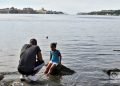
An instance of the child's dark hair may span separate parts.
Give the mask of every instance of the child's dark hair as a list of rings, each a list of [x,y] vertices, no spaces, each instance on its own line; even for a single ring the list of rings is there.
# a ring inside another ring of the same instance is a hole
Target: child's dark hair
[[[51,43],[51,47],[52,46],[56,48],[57,44],[58,43]]]

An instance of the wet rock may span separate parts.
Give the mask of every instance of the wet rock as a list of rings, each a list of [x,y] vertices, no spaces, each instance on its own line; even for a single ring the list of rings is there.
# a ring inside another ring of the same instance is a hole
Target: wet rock
[[[54,70],[52,74],[50,75],[61,75],[62,76],[67,75],[71,75],[75,73],[75,71],[71,69],[66,67],[67,66],[61,65],[59,64]]]
[[[17,71],[15,72],[0,72],[1,75],[10,75],[15,74],[19,74]]]
[[[3,74],[0,74],[0,81],[3,80],[4,76]]]
[[[28,85],[24,85],[21,81],[17,80],[4,80],[0,82],[0,86],[26,86]]]
[[[109,76],[113,73],[120,72],[120,69],[115,68],[113,69],[103,70],[103,72],[107,74]]]
[[[112,51],[116,51],[120,52],[120,50],[114,50]]]
[[[0,86],[46,86],[48,83],[48,81],[42,80],[40,80],[36,82],[31,82],[27,81],[27,80],[23,82],[18,79],[9,79],[7,80],[3,80],[0,82]],[[51,86],[53,86],[52,84]],[[55,85],[54,84],[54,86],[55,86]]]
[[[64,86],[62,85],[61,85],[60,80],[61,77],[56,77],[60,75],[61,76],[67,75],[71,75],[75,73],[75,71],[70,69],[70,68],[65,67],[67,66],[62,65],[58,65],[54,72],[51,74],[56,76],[50,77],[49,76],[49,80],[43,73],[45,69],[45,67],[43,67],[43,69],[39,72],[38,76],[40,77],[38,81],[39,82],[31,83],[27,81],[27,80],[23,82],[19,79],[20,74],[17,72],[1,72],[0,75],[1,73],[0,78],[1,82],[0,80],[0,86],[49,86],[47,85],[51,86]]]
[[[10,85],[15,86],[23,86],[25,85],[21,82],[15,81],[17,82],[14,82]]]
[[[47,86],[47,84],[49,84],[47,78],[43,73],[44,70],[42,70],[37,74],[38,80],[38,81],[33,83],[33,82],[30,81],[26,79],[25,81],[21,81],[19,77],[20,77],[20,74],[18,72],[1,72],[0,75],[1,73],[4,74],[2,73],[6,74],[4,75],[4,79],[0,81],[0,86]],[[55,85],[49,85],[51,86],[57,86]]]
[[[114,68],[115,69],[109,69],[108,70],[106,69],[102,71],[109,76],[109,79],[115,79],[120,73],[120,69]]]

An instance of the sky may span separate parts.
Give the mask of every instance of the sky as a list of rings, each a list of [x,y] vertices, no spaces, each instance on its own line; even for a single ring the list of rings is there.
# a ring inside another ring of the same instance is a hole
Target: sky
[[[51,10],[62,11],[70,14],[74,14],[80,12],[88,12],[92,11],[105,10],[105,9],[109,10],[111,9],[115,10],[120,9],[120,0],[0,0],[0,8],[13,7],[11,6],[19,8],[30,7],[36,9],[44,8],[48,10]]]

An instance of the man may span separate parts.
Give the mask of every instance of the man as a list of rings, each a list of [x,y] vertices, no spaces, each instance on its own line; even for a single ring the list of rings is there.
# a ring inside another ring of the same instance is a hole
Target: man
[[[20,78],[21,80],[25,80],[25,77],[28,77],[26,78],[32,81],[36,81],[37,79],[35,76],[35,74],[39,72],[40,69],[44,66],[44,62],[42,56],[41,51],[39,47],[38,45],[37,47],[37,40],[35,39],[31,39],[30,42],[30,44],[26,44],[23,46],[21,50],[19,63],[18,68],[19,73],[23,74],[22,75]]]

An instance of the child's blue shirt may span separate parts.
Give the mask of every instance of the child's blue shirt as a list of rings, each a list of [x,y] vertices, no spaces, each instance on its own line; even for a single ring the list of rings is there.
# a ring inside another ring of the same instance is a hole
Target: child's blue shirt
[[[60,50],[56,50],[54,51],[50,51],[51,61],[54,62],[59,63],[60,61],[60,55],[61,55],[59,51]]]

